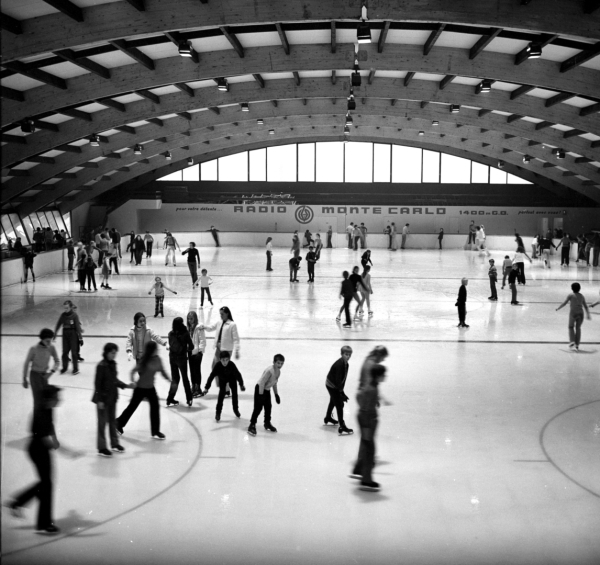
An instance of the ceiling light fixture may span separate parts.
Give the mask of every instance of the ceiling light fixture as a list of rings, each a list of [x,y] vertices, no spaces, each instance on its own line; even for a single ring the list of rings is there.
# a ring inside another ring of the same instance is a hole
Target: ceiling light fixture
[[[346,125],[344,128],[344,135],[349,135],[350,133],[350,128]]]
[[[418,132],[419,137],[420,136],[424,136],[424,130],[423,132],[422,130]]]
[[[539,43],[532,42],[527,46],[526,51],[526,55],[528,59],[539,58],[541,57],[542,53],[542,48]]]
[[[478,93],[483,92],[483,93],[487,93],[491,91],[491,87],[492,83],[490,79],[485,79],[477,86]]]
[[[497,165],[499,169],[503,169],[505,164],[505,162],[501,160],[499,162],[498,160],[498,165]]]
[[[531,157],[527,155],[525,155],[522,160],[524,164],[529,164],[531,159]]]
[[[244,112],[249,112],[249,104],[247,103],[241,103],[241,111]]]
[[[270,135],[274,135],[275,134],[275,130],[274,129],[270,129],[269,132]]]
[[[435,120],[432,121],[432,126],[439,126],[439,121]]]
[[[460,105],[451,104],[450,107],[450,113],[459,113],[460,111]]]
[[[219,91],[224,92],[228,92],[229,90],[229,85],[226,79],[224,78],[221,78],[217,79],[217,86]]]
[[[193,57],[194,51],[194,50],[190,41],[180,41],[178,44],[178,49],[180,56],[185,57]]]
[[[260,119],[257,119],[257,124],[260,125],[264,125],[264,120],[262,118],[258,118]]]
[[[99,136],[94,134],[90,138],[90,145],[96,147],[98,147],[100,144],[100,138]]]
[[[565,152],[564,150],[559,148],[555,148],[552,152],[556,157],[558,159],[564,159],[565,157]]]
[[[188,166],[192,166],[194,163],[194,159],[190,157],[190,158],[187,159],[187,162]]]
[[[140,144],[136,144],[134,147],[134,154],[137,155],[141,155],[143,150],[142,146]]]
[[[352,73],[351,78],[351,83],[352,87],[360,87],[361,85],[361,76],[357,69]]]
[[[165,155],[165,159],[168,161],[172,160],[172,156],[171,152],[167,151]]]
[[[35,127],[34,122],[31,118],[27,118],[23,120],[22,120],[20,125],[22,133],[34,133],[35,131]]]
[[[350,114],[346,114],[346,118],[345,123],[346,126],[352,126],[353,124],[353,120]]]

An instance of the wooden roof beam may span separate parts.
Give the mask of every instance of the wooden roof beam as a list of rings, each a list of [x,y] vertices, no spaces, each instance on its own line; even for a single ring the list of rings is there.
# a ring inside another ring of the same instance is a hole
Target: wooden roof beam
[[[147,99],[156,104],[160,104],[160,100],[159,96],[147,90],[137,90],[139,91],[135,91],[135,93],[142,97]]]
[[[532,43],[536,43],[542,48],[549,44],[553,41],[558,38],[558,34],[541,34],[537,41],[532,41]],[[519,65],[528,59],[527,52],[527,48],[523,48],[515,57],[514,64]]]
[[[446,86],[452,82],[456,77],[458,75],[446,75],[439,83],[439,88],[440,90],[444,90]]]
[[[502,28],[490,28],[489,34],[481,37],[478,41],[471,49],[469,55],[469,59],[473,59],[478,56],[493,39],[503,31]]]
[[[28,69],[24,63],[17,61],[8,62],[2,63],[4,67],[24,76],[31,78],[63,90],[67,90],[67,84],[65,80],[40,69]]]
[[[8,31],[16,35],[19,35],[23,33],[21,22],[1,12],[0,17],[0,25],[3,30]]]
[[[563,102],[572,98],[577,95],[566,92],[562,92],[546,100],[545,107],[551,107],[559,103]]]
[[[336,71],[334,70],[332,70],[331,79],[332,84],[335,85],[337,80]]]
[[[560,72],[563,73],[573,69],[588,61],[596,56],[600,55],[600,42],[598,42],[589,49],[582,51],[570,58],[563,62],[560,67]]]
[[[65,49],[63,50],[55,51],[54,54],[64,60],[74,64],[84,69],[105,79],[110,79],[111,75],[110,70],[85,57],[77,58],[75,52],[69,49]]]
[[[336,53],[337,46],[336,41],[336,23],[335,21],[331,21],[331,53]]]
[[[600,112],[600,103],[597,103],[592,105],[582,108],[579,113],[579,116],[584,117],[590,115],[594,113]]]
[[[66,115],[84,121],[92,122],[93,120],[91,114],[75,109],[72,108],[68,109],[61,109],[57,111],[57,113]]]
[[[153,60],[138,49],[134,47],[129,46],[125,40],[120,39],[116,40],[109,41],[110,44],[133,59],[138,63],[145,67],[149,70],[155,70],[155,68]]]
[[[586,14],[590,14],[600,8],[600,0],[584,0],[583,11]]]
[[[260,86],[261,88],[265,88],[265,82],[261,75],[259,74],[254,74],[252,75],[255,80]]]
[[[61,12],[65,15],[78,22],[84,22],[84,17],[82,9],[67,0],[45,0],[43,1]]]
[[[27,144],[26,137],[22,136],[11,135],[11,134],[0,133],[0,141],[4,141],[3,142],[16,144],[25,145]]]
[[[408,72],[405,77],[404,80],[404,86],[406,87],[410,86],[409,85],[416,73],[414,72]]]
[[[511,100],[514,100],[536,88],[535,86],[528,85],[524,85],[511,92],[510,97]]]
[[[208,107],[208,110],[212,112],[217,115],[221,114],[220,113],[220,109],[217,107]]]
[[[1,85],[0,90],[0,97],[20,102],[25,102],[25,96],[23,92],[10,88]]]
[[[96,102],[107,107],[111,108],[123,113],[127,111],[126,108],[125,104],[121,103],[109,98],[105,98],[107,99],[102,99],[96,100]]]
[[[582,130],[578,129],[572,129],[574,130],[567,131],[563,134],[563,138],[567,139],[573,137],[585,134],[586,132]]]
[[[431,50],[440,36],[444,29],[446,24],[442,23],[437,25],[437,27],[430,35],[424,46],[424,50],[423,53],[425,56],[428,55]]]
[[[372,84],[374,78],[376,73],[376,70],[374,69],[372,69],[369,74],[368,79],[368,83],[369,85]]]
[[[137,10],[141,12],[145,11],[145,9],[144,0],[126,0],[126,2],[127,2]]]
[[[281,23],[276,23],[276,28],[280,38],[284,51],[288,56],[290,53],[290,46],[286,35]]]
[[[227,26],[223,26],[219,28],[223,34],[227,39],[230,43],[239,56],[240,58],[244,58],[244,49],[234,33],[229,30],[231,29]]]
[[[385,21],[384,26],[380,34],[379,40],[378,43],[378,53],[382,53],[384,49],[384,47],[391,22],[389,21]]]
[[[523,118],[523,116],[518,114],[514,114],[510,116],[509,115],[506,121],[508,122],[506,123],[512,123]]]
[[[293,74],[295,82],[297,86],[300,86],[301,82],[300,76],[298,72],[297,71],[293,71]]]
[[[181,91],[185,93],[189,96],[191,97],[195,97],[195,91],[185,83],[174,83],[174,86]]]

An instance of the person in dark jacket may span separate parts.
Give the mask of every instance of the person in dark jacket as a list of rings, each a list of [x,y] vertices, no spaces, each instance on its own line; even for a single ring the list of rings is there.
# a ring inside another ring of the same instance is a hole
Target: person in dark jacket
[[[26,248],[23,246],[21,237],[17,237],[14,245],[13,248],[14,251],[21,254],[22,256],[26,252]]]
[[[129,237],[129,241],[126,248],[126,252],[130,250],[130,262],[131,264],[134,260],[134,255],[135,251],[134,246],[135,236],[135,232],[131,231],[128,235]]]
[[[105,430],[108,423],[112,451],[122,454],[125,450],[119,443],[116,422],[116,408],[118,397],[118,388],[135,388],[135,384],[128,385],[118,379],[115,359],[118,351],[118,345],[109,342],[105,344],[103,351],[103,360],[96,366],[95,389],[92,400],[97,406],[98,423],[97,428],[97,447],[99,456],[112,457],[111,451],[108,450],[105,435]]]
[[[363,254],[361,258],[361,264],[363,268],[364,269],[369,263],[372,267],[374,265],[373,264],[371,260],[371,251],[367,249]]]
[[[136,266],[141,265],[141,263],[146,247],[145,243],[141,236],[142,235],[137,235],[134,240],[132,244],[133,252],[134,250],[135,264]]]
[[[198,286],[198,278],[197,271],[200,264],[200,256],[196,246],[195,242],[190,242],[190,247],[183,251],[181,255],[187,255],[187,260],[188,266],[192,280],[192,288]]]
[[[73,362],[73,375],[79,374],[78,363],[79,354],[78,356],[80,342],[82,342],[82,333],[83,333],[78,315],[74,310],[74,305],[72,301],[68,300],[64,302],[64,311],[59,318],[55,328],[53,341],[56,340],[57,333],[61,326],[63,327],[62,352],[62,366],[61,375],[67,372],[69,361],[69,353]]]
[[[316,253],[314,251],[314,247],[311,245],[309,248],[309,252],[306,254],[307,268],[309,278],[307,282],[314,282],[314,270],[317,259]]]
[[[295,256],[289,260],[290,276],[290,282],[299,282],[297,278],[298,269],[300,268],[300,263],[303,257]]]
[[[52,511],[53,484],[52,479],[52,462],[51,451],[60,448],[53,423],[53,409],[59,402],[59,388],[49,384],[41,391],[42,403],[38,408],[34,410],[32,426],[32,435],[28,450],[29,455],[39,475],[39,481],[14,497],[13,501],[7,504],[12,514],[16,517],[21,517],[21,509],[33,498],[37,497],[39,501],[39,506],[36,529],[40,532],[50,534],[56,534],[61,530],[53,524]]]
[[[204,394],[207,394],[214,378],[218,377],[219,391],[215,419],[219,423],[226,392],[228,384],[231,390],[233,412],[238,419],[241,416],[239,410],[237,384],[239,383],[241,391],[245,391],[245,388],[242,376],[236,365],[231,359],[231,353],[227,351],[221,351],[220,356],[220,362],[214,366],[209,376],[205,387]]]
[[[467,328],[470,326],[465,323],[467,309],[466,311],[467,292],[468,278],[463,278],[459,289],[458,296],[455,306],[458,308],[459,323],[457,327],[462,327]]]
[[[352,434],[353,430],[346,427],[343,413],[344,403],[348,401],[348,398],[344,392],[344,388],[349,368],[349,360],[352,354],[352,348],[344,345],[341,349],[341,357],[331,367],[326,379],[326,388],[330,398],[326,416],[324,420],[325,425],[330,424],[337,425],[339,422],[339,427],[338,431],[339,435],[348,434]],[[336,408],[338,420],[333,419],[333,411],[334,407]]]
[[[168,407],[177,405],[180,403],[174,399],[178,389],[180,379],[182,379],[186,396],[186,400],[188,407],[192,406],[193,397],[188,376],[187,360],[188,352],[193,351],[194,345],[189,333],[182,317],[177,317],[173,320],[172,331],[168,333],[169,351],[169,356],[172,380],[166,403]]]
[[[342,282],[340,291],[340,295],[343,299],[343,304],[336,318],[337,323],[341,320],[341,315],[342,311],[345,312],[346,322],[343,326],[347,328],[351,327],[351,319],[350,315],[349,306],[355,293],[355,287],[349,279],[349,275],[348,271],[344,271],[343,276],[344,280]]]
[[[35,275],[33,269],[34,258],[37,255],[31,250],[27,250],[24,255],[23,259],[24,263],[24,282],[27,282],[28,272],[31,271],[32,279],[35,283]]]
[[[69,240],[67,244],[68,267],[69,272],[73,271],[75,257],[76,255],[73,240]]]
[[[442,243],[444,236],[444,232],[443,228],[440,228],[440,233],[439,231],[438,240],[439,248],[441,251],[442,247]]]

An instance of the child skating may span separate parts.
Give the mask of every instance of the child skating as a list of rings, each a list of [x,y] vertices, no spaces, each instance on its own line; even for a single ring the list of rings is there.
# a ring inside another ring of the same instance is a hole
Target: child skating
[[[348,401],[348,398],[344,391],[344,387],[349,369],[349,360],[352,354],[352,348],[344,345],[341,349],[341,356],[331,367],[326,379],[326,388],[329,395],[330,399],[326,415],[324,419],[324,424],[339,425],[338,431],[339,435],[352,434],[354,430],[347,428],[345,423],[343,411],[344,407],[344,403]],[[333,409],[336,409],[338,420],[333,419]]]
[[[338,315],[336,318],[336,322],[340,322],[342,312],[345,312],[346,321],[343,327],[347,328],[351,328],[351,320],[349,308],[351,302],[355,294],[353,285],[350,281],[348,271],[343,271],[343,280],[341,284],[340,296],[343,300],[343,304],[339,311]]]
[[[205,292],[212,307],[213,304],[209,286],[212,284],[213,280],[208,274],[207,269],[202,269],[201,272],[200,282],[201,292],[201,308],[203,308],[204,300]]]
[[[219,423],[228,385],[231,391],[233,413],[238,418],[242,417],[239,411],[237,386],[239,382],[241,392],[246,391],[242,376],[236,365],[231,359],[231,355],[229,351],[221,351],[220,356],[220,362],[214,366],[208,378],[203,395],[207,394],[214,378],[218,378],[219,391],[215,419]]]
[[[264,424],[265,430],[272,432],[277,432],[277,430],[271,423],[271,410],[272,406],[270,390],[273,389],[275,396],[276,403],[280,405],[280,399],[277,386],[280,375],[281,369],[285,361],[284,355],[276,354],[273,359],[273,364],[266,368],[258,382],[255,386],[254,397],[254,408],[248,430],[249,435],[256,435],[256,423],[261,412],[264,407]]]
[[[589,320],[591,320],[591,316],[584,296],[580,293],[581,287],[579,283],[576,282],[571,285],[573,292],[569,294],[565,300],[556,310],[557,311],[561,309],[569,303],[570,307],[568,327],[569,333],[569,348],[579,350],[581,338],[581,328],[584,318],[584,309]],[[592,307],[596,305],[598,303],[593,303]]]
[[[509,275],[512,269],[512,261],[508,255],[505,255],[503,262],[502,268],[503,278],[502,285],[501,289],[504,289],[508,275]]]
[[[148,293],[150,296],[154,290],[155,294],[155,312],[154,317],[158,317],[159,313],[164,318],[163,306],[164,298],[164,289],[168,290],[174,294],[177,294],[177,292],[172,290],[164,285],[161,281],[161,277],[156,277],[155,282]]]

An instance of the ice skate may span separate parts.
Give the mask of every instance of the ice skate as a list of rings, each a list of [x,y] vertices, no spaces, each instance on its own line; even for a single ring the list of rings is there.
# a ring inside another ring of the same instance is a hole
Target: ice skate
[[[264,429],[271,432],[277,432],[277,429],[269,423],[270,424],[265,424]]]
[[[247,430],[247,432],[251,435],[255,436],[257,435],[256,428],[254,424],[250,424]]]
[[[360,490],[372,492],[378,492],[380,489],[380,484],[376,482],[372,481],[366,481],[362,480],[359,488]]]
[[[334,425],[338,425],[338,421],[334,419],[331,417],[328,417],[324,418],[324,424],[326,425],[330,424]]]
[[[339,426],[338,433],[341,437],[341,435],[349,435],[353,434],[353,430],[348,428],[343,424]]]

